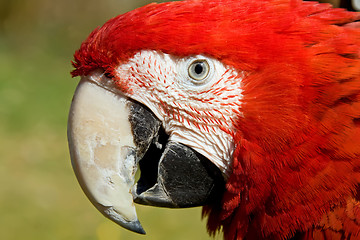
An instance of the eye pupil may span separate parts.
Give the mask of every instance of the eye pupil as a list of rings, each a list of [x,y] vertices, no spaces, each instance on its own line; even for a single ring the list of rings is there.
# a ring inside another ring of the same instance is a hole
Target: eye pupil
[[[204,71],[204,68],[203,63],[198,63],[195,65],[194,72],[199,75]]]

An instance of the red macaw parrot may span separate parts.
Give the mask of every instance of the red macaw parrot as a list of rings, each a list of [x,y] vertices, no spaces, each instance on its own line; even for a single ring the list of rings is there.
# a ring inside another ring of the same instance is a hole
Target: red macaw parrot
[[[148,5],[111,19],[101,27],[94,30],[75,54],[73,76],[82,76],[70,109],[68,135],[72,163],[79,182],[89,199],[103,214],[123,227],[139,233],[145,233],[137,217],[133,203],[167,207],[203,206],[203,215],[208,217],[208,229],[211,235],[222,229],[226,240],[247,239],[360,239],[360,30],[359,13],[333,8],[329,5],[295,0],[190,0]],[[138,165],[142,175],[135,185],[134,177]]]

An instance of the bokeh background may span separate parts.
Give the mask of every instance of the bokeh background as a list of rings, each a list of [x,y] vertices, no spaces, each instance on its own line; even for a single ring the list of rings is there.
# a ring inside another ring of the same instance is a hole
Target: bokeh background
[[[142,0],[63,0],[59,1],[43,0],[0,0],[0,239],[9,240],[27,239],[26,240],[92,239],[106,240],[129,239],[139,240],[150,239],[162,240],[177,239],[210,239],[206,232],[205,220],[201,220],[201,208],[175,210],[137,206],[139,219],[147,232],[146,236],[135,234],[121,228],[103,217],[90,203],[81,190],[73,173],[68,152],[66,129],[68,111],[73,93],[79,79],[72,79],[69,73],[72,69],[71,62],[73,53],[93,29],[112,17],[151,2]]]

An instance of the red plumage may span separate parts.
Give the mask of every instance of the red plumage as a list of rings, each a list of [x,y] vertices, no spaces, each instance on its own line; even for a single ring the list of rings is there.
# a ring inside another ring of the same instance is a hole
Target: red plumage
[[[223,227],[225,239],[286,239],[292,237],[296,239],[360,239],[359,185],[360,181],[360,23],[355,21],[360,15],[340,9],[333,9],[330,5],[310,2],[279,0],[219,0],[189,1],[158,4],[152,4],[112,19],[100,28],[96,29],[82,45],[75,55],[73,76],[86,75],[96,69],[102,69],[112,75],[114,68],[140,50],[147,49],[156,50],[179,56],[203,54],[213,57],[246,74],[242,85],[243,95],[240,111],[244,114],[237,120],[234,141],[236,148],[233,159],[232,173],[227,182],[225,194],[217,205],[204,207],[204,215],[209,217],[208,227],[211,234]]]

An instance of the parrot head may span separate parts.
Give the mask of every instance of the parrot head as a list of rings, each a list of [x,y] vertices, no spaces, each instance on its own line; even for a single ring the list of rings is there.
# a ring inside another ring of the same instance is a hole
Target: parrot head
[[[68,139],[73,168],[80,184],[89,199],[101,213],[123,227],[139,233],[145,233],[137,217],[134,203],[173,208],[204,206],[203,214],[209,216],[208,228],[213,233],[222,226],[228,240],[245,236],[252,230],[263,236],[290,236],[299,229],[306,229],[322,216],[337,200],[354,192],[354,186],[359,183],[359,172],[354,170],[359,165],[352,162],[360,154],[358,128],[349,129],[350,124],[359,126],[360,112],[343,106],[342,101],[357,101],[360,89],[359,33],[358,24],[350,25],[359,15],[318,3],[282,0],[190,0],[148,5],[116,17],[93,31],[74,55],[72,75],[82,77],[72,101],[68,124]],[[137,183],[134,178],[139,167],[141,173]],[[340,178],[343,184],[333,186]],[[346,47],[338,43],[347,40]],[[349,164],[339,164],[344,158]],[[352,169],[353,174],[345,174]]]

